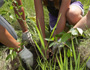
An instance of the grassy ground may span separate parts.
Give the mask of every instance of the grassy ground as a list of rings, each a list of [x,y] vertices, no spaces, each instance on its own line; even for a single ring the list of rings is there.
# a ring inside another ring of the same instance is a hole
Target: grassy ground
[[[28,24],[30,32],[32,33],[33,37],[34,40],[38,41],[39,37],[38,39],[38,36],[36,32],[36,29],[34,29],[35,22],[35,18],[33,17],[35,17],[35,13],[34,4],[33,0],[22,0],[23,6],[25,11],[27,24]],[[11,4],[13,4],[9,1],[5,3],[0,9],[0,14],[4,16],[6,19],[7,20],[8,20],[15,29],[17,33],[19,38],[18,37],[18,41],[21,41],[21,34],[22,32],[18,22],[17,21],[15,17],[13,9],[11,9]],[[7,55],[6,56],[2,56],[3,54],[7,54],[5,52],[7,48],[3,48],[1,45],[0,50],[1,48],[0,53],[0,63],[4,63],[3,62],[5,63],[2,65],[6,65],[6,63],[5,59]],[[46,27],[46,32],[49,33],[48,28],[49,19],[48,16],[48,12],[46,8],[44,8],[45,19]],[[80,0],[83,4],[84,5],[85,13],[86,14],[88,10],[88,7],[90,6],[88,6],[90,2],[89,0],[83,0],[85,1],[81,0]],[[7,67],[5,66],[1,69],[0,70],[6,70],[8,69],[4,69]],[[43,64],[41,62],[42,67],[44,67],[44,65],[46,65],[48,67],[46,64]],[[49,65],[51,64],[49,63],[48,63]]]

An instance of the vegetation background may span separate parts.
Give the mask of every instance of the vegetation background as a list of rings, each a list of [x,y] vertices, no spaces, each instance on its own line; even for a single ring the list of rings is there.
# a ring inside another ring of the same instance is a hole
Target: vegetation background
[[[12,5],[12,1],[11,3],[12,0],[6,0],[4,5],[0,8],[0,14],[13,26],[18,35],[18,41],[22,42],[21,41],[22,31],[20,26],[16,19]],[[26,17],[26,21],[28,25],[28,27],[33,36],[33,39],[37,41],[38,43],[39,38],[35,28],[34,29],[35,23],[35,11],[34,4],[34,0],[22,0],[23,6],[25,11]],[[6,54],[7,47],[5,46],[0,46],[0,70],[9,70],[10,65],[9,67],[8,63],[10,63],[10,60],[6,61],[5,57],[6,59],[7,55],[7,52]],[[45,23],[46,27],[45,25],[47,36],[47,38],[49,34],[50,35],[48,26],[49,22],[48,12],[45,6],[44,9],[45,19]],[[77,0],[82,2],[81,3],[84,5],[85,13],[85,15],[88,11],[88,9],[90,4],[90,0]],[[84,44],[85,46],[88,44]],[[89,33],[88,30],[87,33]],[[22,70],[21,68],[20,70]]]

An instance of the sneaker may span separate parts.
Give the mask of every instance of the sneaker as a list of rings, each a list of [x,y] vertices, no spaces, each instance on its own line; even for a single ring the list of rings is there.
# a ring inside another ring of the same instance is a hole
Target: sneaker
[[[24,63],[26,63],[27,66],[33,66],[33,55],[24,45],[24,47],[19,53],[20,58],[22,59]]]
[[[32,43],[30,44],[34,44],[31,33],[28,31],[27,31],[23,33],[22,36],[22,41],[26,41]]]
[[[86,65],[90,70],[90,58],[86,64]]]

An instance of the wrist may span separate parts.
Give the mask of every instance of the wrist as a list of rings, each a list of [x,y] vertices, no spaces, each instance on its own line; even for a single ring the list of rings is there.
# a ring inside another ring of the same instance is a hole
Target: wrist
[[[16,50],[18,54],[21,50],[22,52],[22,49],[25,47],[23,46],[20,47],[17,49]]]
[[[24,33],[29,32],[27,31],[29,30],[25,30],[25,31],[22,32]]]

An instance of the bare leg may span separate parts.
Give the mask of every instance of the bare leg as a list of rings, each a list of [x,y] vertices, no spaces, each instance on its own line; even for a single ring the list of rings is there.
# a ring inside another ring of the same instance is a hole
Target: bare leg
[[[75,25],[82,17],[81,13],[82,15],[82,13],[81,9],[79,7],[71,5],[68,10],[66,16],[67,20],[69,23],[70,24]]]
[[[5,45],[9,47],[11,47],[15,49],[19,48],[20,46],[19,45],[20,43],[15,40],[11,35],[4,27],[0,25],[0,42]]]
[[[16,0],[17,1],[17,4],[13,2],[14,10],[16,15],[18,15],[21,19],[17,18],[18,21],[21,27],[23,32],[27,31],[29,29],[27,29],[26,21],[25,21],[25,13],[24,13],[24,8],[23,7],[20,7],[22,4],[21,0]],[[21,15],[19,13],[23,13]],[[17,5],[18,4],[18,5]],[[18,9],[18,10],[17,9]]]
[[[76,28],[78,28],[76,27],[83,29],[85,29],[90,28],[90,11],[88,11],[88,12],[77,24],[73,27]]]

